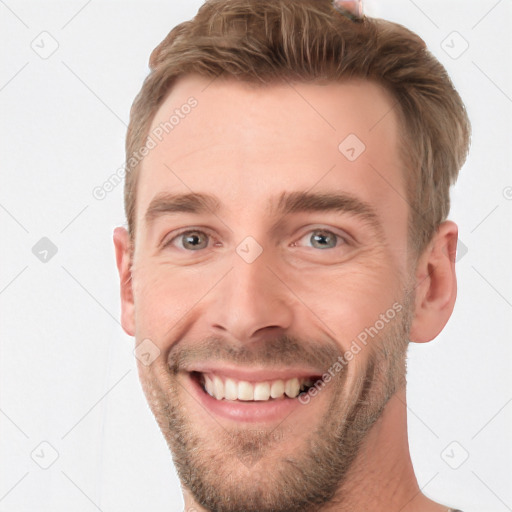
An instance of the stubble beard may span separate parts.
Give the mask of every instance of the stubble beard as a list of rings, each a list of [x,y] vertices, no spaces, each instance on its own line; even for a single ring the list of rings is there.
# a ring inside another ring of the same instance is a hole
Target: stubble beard
[[[385,406],[394,393],[405,386],[408,337],[412,317],[413,305],[404,294],[402,311],[371,340],[366,348],[371,350],[363,374],[355,376],[350,405],[347,409],[346,400],[340,400],[346,380],[343,369],[340,376],[329,383],[331,396],[330,404],[321,420],[316,422],[316,427],[303,438],[302,445],[291,450],[287,455],[277,458],[272,455],[282,442],[288,440],[285,424],[293,421],[293,413],[279,426],[270,431],[241,429],[228,430],[222,426],[206,435],[197,428],[198,417],[192,419],[180,397],[187,393],[178,382],[176,372],[170,371],[167,389],[163,390],[159,383],[139,372],[146,397],[169,447],[182,484],[192,495],[197,504],[212,512],[316,512],[324,509],[335,500],[340,506],[343,501],[343,488],[349,477],[349,471],[361,448],[370,429],[381,415]],[[268,346],[264,356],[258,356],[258,362],[271,356],[272,348]],[[205,412],[205,416],[211,425],[213,419]],[[308,345],[303,342],[298,342],[300,348]],[[177,353],[174,359],[175,363],[180,359]]]

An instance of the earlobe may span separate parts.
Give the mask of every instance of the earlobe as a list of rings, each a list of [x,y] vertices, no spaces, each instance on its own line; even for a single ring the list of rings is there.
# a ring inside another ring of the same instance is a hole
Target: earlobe
[[[421,343],[431,341],[440,333],[448,321],[452,313],[456,299],[457,287],[455,269],[455,259],[458,231],[457,225],[451,221],[441,223],[433,239],[419,259],[416,269],[415,292],[415,311],[410,333],[410,341]]]
[[[135,336],[134,307],[134,302],[131,271],[132,257],[132,246],[129,234],[125,228],[117,227],[114,231],[113,238],[116,255],[116,262],[120,280],[121,312],[121,323],[124,330],[128,335]]]

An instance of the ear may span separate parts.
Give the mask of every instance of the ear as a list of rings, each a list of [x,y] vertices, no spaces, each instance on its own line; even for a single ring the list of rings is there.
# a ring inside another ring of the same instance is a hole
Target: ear
[[[458,227],[453,221],[446,221],[441,223],[433,239],[420,257],[416,267],[415,278],[415,311],[410,332],[410,341],[417,342],[428,342],[435,338],[443,329],[452,313],[457,293],[457,286],[455,270],[455,263],[458,235]]]
[[[131,270],[132,256],[132,245],[129,234],[125,228],[117,227],[114,231],[113,238],[116,255],[116,260],[120,281],[121,303],[121,324],[125,332],[131,336],[135,336],[134,305]]]

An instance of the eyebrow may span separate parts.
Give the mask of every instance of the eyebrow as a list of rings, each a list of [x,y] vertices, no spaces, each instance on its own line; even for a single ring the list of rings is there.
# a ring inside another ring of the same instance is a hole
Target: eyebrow
[[[302,191],[294,191],[292,192],[284,192],[277,198],[271,198],[268,204],[268,210],[271,215],[278,215],[285,216],[299,213],[316,212],[339,212],[349,214],[359,218],[369,225],[379,236],[383,237],[383,228],[375,209],[368,203],[349,193],[313,193]],[[148,225],[157,218],[165,214],[182,213],[202,214],[206,213],[217,214],[221,209],[221,202],[213,195],[201,193],[175,194],[167,193],[160,193],[152,200],[145,214],[145,220]]]
[[[214,196],[199,193],[179,194],[162,193],[156,196],[151,202],[145,214],[145,218],[146,224],[149,224],[157,218],[165,214],[178,213],[191,213],[198,214],[210,212],[215,214],[220,208],[220,203]]]
[[[276,214],[287,215],[304,212],[339,212],[348,214],[357,217],[372,228],[372,229],[380,239],[384,239],[384,231],[378,215],[375,209],[368,203],[349,193],[312,193],[299,191],[297,192],[285,192],[281,194],[275,208],[270,204],[270,209],[275,211]]]

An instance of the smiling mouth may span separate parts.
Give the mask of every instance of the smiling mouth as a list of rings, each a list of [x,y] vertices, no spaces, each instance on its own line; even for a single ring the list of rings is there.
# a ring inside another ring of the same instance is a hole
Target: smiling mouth
[[[219,401],[264,402],[279,400],[294,399],[298,397],[300,393],[307,392],[314,384],[319,378],[314,376],[305,378],[299,377],[295,377],[287,379],[276,379],[264,381],[252,382],[235,379],[211,373],[190,372],[192,377],[208,395]]]

